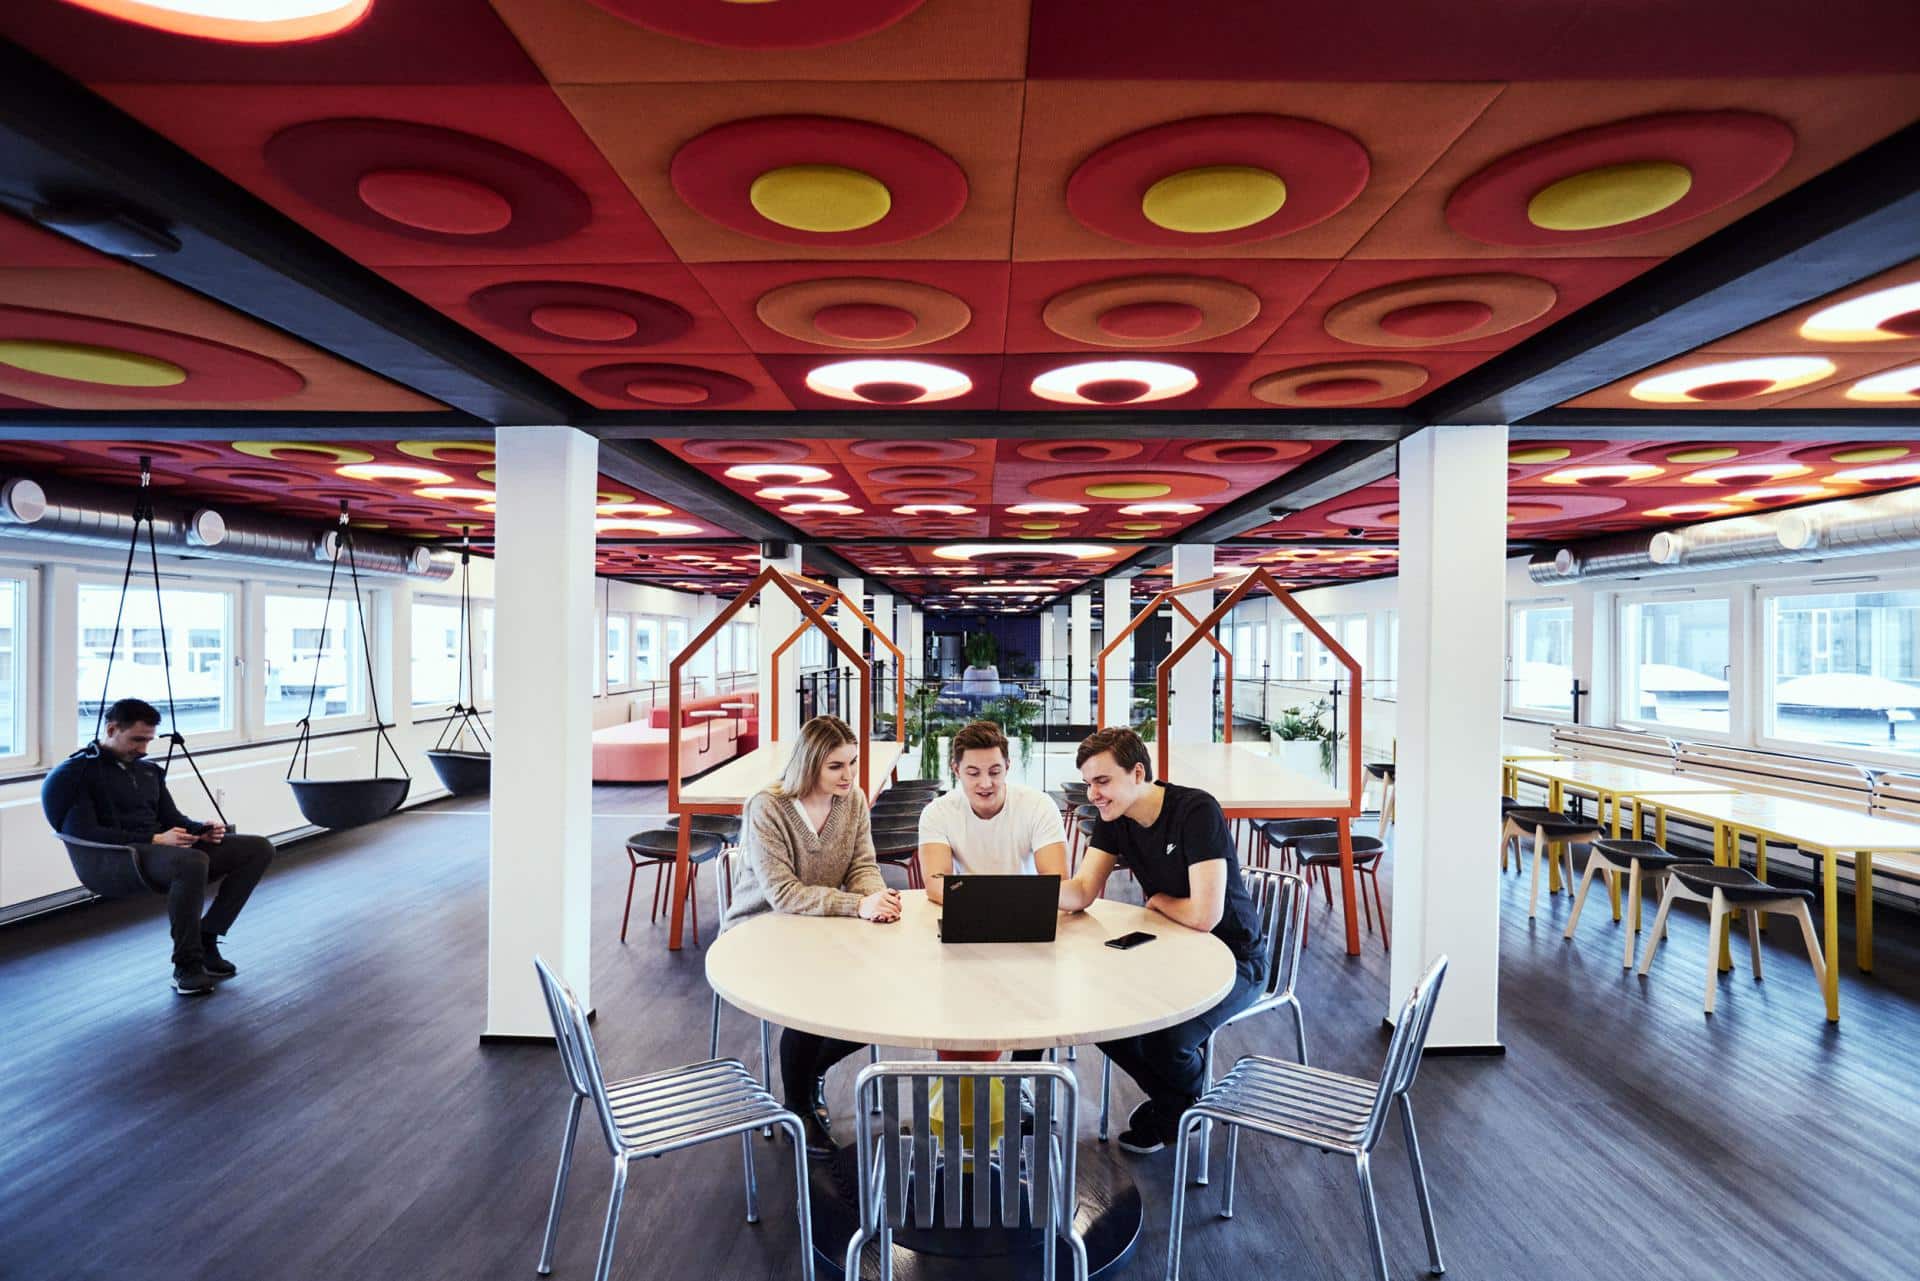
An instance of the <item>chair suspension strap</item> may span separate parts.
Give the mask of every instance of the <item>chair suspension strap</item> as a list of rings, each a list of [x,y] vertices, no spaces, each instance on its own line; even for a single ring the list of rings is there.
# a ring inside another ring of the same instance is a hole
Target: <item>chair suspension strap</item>
[[[376,730],[373,776],[379,776],[380,749],[383,742],[395,759],[404,777],[411,778],[402,757],[387,735],[388,726],[383,720],[380,709],[370,639],[357,572],[357,566],[351,534],[347,522],[347,503],[342,499],[340,519],[341,540],[347,560],[358,622],[363,644],[363,655],[367,671],[369,699],[373,713]]]
[[[311,713],[320,682],[321,668],[329,634],[330,611],[340,559],[348,544],[347,503],[343,500],[340,505],[335,553],[331,560],[312,681],[306,711],[297,723],[299,736],[285,777],[290,780],[296,765],[300,766],[302,779],[307,778],[310,753]]]

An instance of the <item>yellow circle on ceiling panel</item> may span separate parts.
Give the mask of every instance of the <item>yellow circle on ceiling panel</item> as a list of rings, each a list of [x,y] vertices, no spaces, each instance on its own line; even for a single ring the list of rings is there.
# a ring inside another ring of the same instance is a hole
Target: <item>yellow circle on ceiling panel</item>
[[[1161,179],[1148,188],[1141,199],[1141,211],[1148,221],[1169,230],[1191,234],[1211,234],[1241,229],[1261,222],[1278,212],[1288,197],[1284,180],[1268,170],[1238,164],[1187,169]]]
[[[496,470],[492,468],[479,470],[476,474],[476,479],[482,482],[491,483],[496,482]]]
[[[1160,483],[1144,482],[1120,482],[1089,485],[1083,491],[1086,496],[1098,499],[1121,500],[1139,500],[1161,497],[1172,492],[1172,486]]]
[[[1732,447],[1702,447],[1678,451],[1665,455],[1665,461],[1674,464],[1698,464],[1718,462],[1736,458],[1740,451]]]
[[[1509,458],[1510,464],[1523,465],[1544,464],[1562,461],[1571,456],[1571,449],[1557,446],[1543,446],[1531,448],[1518,448],[1510,451]]]
[[[1051,531],[1061,529],[1063,524],[1056,522],[1023,522],[1020,527],[1025,530],[1040,531]]]
[[[1145,531],[1150,532],[1162,530],[1165,526],[1159,523],[1141,522],[1130,522],[1122,525],[1121,529],[1132,531]]]
[[[1890,461],[1906,457],[1911,451],[1906,447],[1894,445],[1851,449],[1835,453],[1830,458],[1830,462],[1844,464],[1860,464]]]
[[[487,442],[471,441],[404,440],[395,443],[395,448],[400,452],[411,457],[438,462],[470,462],[478,459],[459,455],[477,455],[491,459],[495,453],[495,447]]]
[[[0,340],[0,364],[24,371],[84,384],[137,388],[175,387],[187,379],[186,369],[162,359],[123,350],[62,341],[31,339]]]
[[[341,464],[354,464],[371,462],[375,456],[366,450],[345,446],[293,441],[236,441],[231,444],[236,451],[249,456],[271,460],[297,455],[317,455]]]
[[[798,230],[820,233],[838,233],[864,228],[880,221],[891,209],[891,194],[884,184],[864,172],[839,166],[807,164],[781,167],[762,174],[750,185],[749,198],[756,212],[773,223]]]
[[[1669,161],[1639,161],[1600,167],[1561,179],[1536,192],[1527,205],[1528,221],[1546,230],[1584,231],[1621,225],[1648,217],[1672,206],[1686,196],[1692,187],[1692,174],[1685,166]]]

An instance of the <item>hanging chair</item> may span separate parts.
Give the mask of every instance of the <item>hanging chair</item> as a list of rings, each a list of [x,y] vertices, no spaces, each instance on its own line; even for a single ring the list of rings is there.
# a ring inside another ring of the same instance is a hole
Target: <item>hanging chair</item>
[[[490,792],[491,770],[490,742],[477,707],[464,700],[477,697],[469,625],[471,610],[469,584],[470,549],[468,531],[464,529],[461,556],[461,583],[456,701],[449,709],[454,714],[426,755],[444,787],[454,796]],[[472,741],[473,749],[462,749],[463,742]]]
[[[358,579],[346,502],[342,500],[320,631],[320,645],[316,648],[315,672],[306,713],[298,722],[299,734],[286,776],[303,817],[313,826],[331,829],[351,828],[382,818],[396,810],[406,799],[412,782],[403,760],[386,733],[391,727],[381,717],[370,642]],[[348,564],[357,618],[361,634],[376,735],[374,749],[374,778],[314,780],[306,776],[310,759],[312,708],[319,689],[329,630],[328,623],[339,563],[344,558]],[[392,754],[402,776],[379,777],[382,744]],[[302,777],[292,777],[297,766]]]
[[[173,728],[178,721],[172,690],[170,653],[165,626],[150,499],[151,473],[149,457],[140,458],[140,487],[134,510],[128,552],[99,704],[93,743],[76,755],[99,752],[98,742],[109,700],[112,672],[142,529],[146,532],[167,701],[168,750],[160,768],[168,776],[176,750],[188,764],[222,826],[231,826],[187,747],[186,739]],[[65,816],[47,811],[47,820],[64,846],[77,879],[88,890],[103,898],[120,898],[148,892],[164,894],[167,888],[152,878],[142,864],[140,850],[134,846],[91,841],[69,836],[57,830]]]

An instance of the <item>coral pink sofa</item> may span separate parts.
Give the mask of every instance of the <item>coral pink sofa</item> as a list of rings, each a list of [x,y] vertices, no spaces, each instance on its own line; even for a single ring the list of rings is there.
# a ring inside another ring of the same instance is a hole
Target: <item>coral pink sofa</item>
[[[757,703],[753,691],[689,699],[683,704],[680,752],[680,776],[685,779],[718,766],[751,749],[757,743],[758,713],[750,709],[743,713],[722,708],[723,703]],[[668,777],[669,747],[668,708],[658,705],[643,719],[605,727],[593,733],[593,779],[598,782],[665,782]],[[722,716],[695,716],[695,712],[725,712]]]

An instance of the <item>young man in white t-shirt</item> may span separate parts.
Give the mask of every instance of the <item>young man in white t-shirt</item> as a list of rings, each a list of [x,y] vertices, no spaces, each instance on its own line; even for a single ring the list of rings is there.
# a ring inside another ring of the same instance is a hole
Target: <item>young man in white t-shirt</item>
[[[959,786],[925,807],[919,822],[919,860],[928,899],[940,904],[944,880],[949,873],[998,874],[1051,874],[1066,879],[1066,838],[1060,810],[1046,793],[1037,788],[1008,781],[1009,743],[999,725],[977,720],[961,728],[950,741],[950,764]],[[1044,1050],[1015,1050],[1012,1059],[1038,1062]]]
[[[1042,790],[1008,781],[1008,740],[996,724],[978,720],[960,729],[951,741],[950,764],[959,785],[927,806],[919,819],[920,867],[930,901],[941,903],[944,878],[950,873],[997,874],[1053,874],[1066,879],[1065,833],[1059,808]]]

